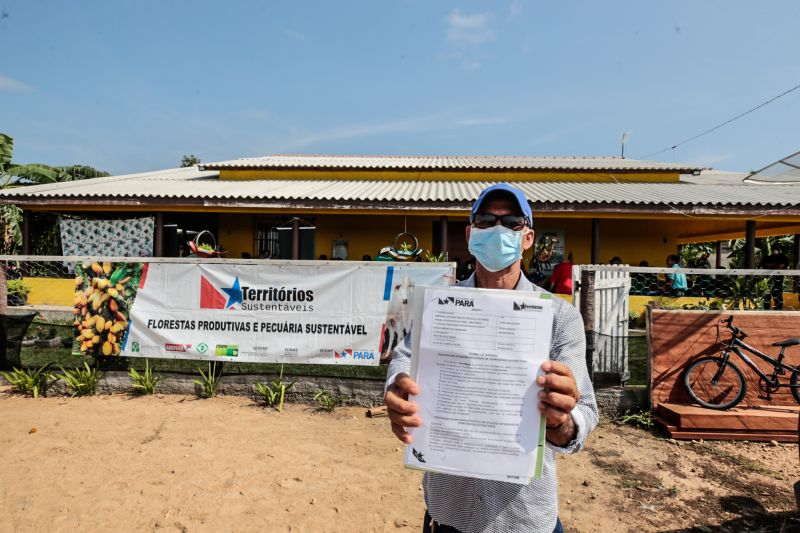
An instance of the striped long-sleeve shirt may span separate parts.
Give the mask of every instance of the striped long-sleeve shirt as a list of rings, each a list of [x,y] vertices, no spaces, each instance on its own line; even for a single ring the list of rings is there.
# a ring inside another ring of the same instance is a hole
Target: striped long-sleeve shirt
[[[585,351],[585,337],[582,318],[572,305],[559,298],[553,298],[554,316],[549,359],[569,365],[577,383],[581,398],[571,414],[578,431],[576,438],[564,447],[546,446],[541,479],[533,479],[528,485],[426,472],[423,482],[426,504],[431,517],[439,523],[449,525],[465,533],[490,532],[553,532],[558,514],[558,501],[555,452],[574,453],[582,448],[584,440],[598,423],[598,413],[592,386],[586,366]],[[410,369],[410,334],[396,349],[388,370],[387,386],[402,372],[408,373]],[[542,290],[529,282],[523,275],[514,290],[531,291]],[[457,285],[465,287],[475,287],[474,275]]]

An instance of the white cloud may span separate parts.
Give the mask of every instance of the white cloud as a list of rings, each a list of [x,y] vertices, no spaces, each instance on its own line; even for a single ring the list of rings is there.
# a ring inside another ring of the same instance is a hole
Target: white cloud
[[[524,6],[522,0],[512,0],[509,10],[509,14],[510,18],[514,18],[521,14],[523,11]]]
[[[285,29],[283,34],[293,40],[298,41],[304,41],[308,39],[308,36],[304,33],[289,29]]]
[[[310,146],[332,141],[336,141],[387,133],[423,131],[429,127],[429,123],[433,122],[432,117],[420,117],[374,124],[355,124],[338,127],[330,130],[298,137],[289,143],[290,147],[296,148]]]
[[[509,123],[511,119],[504,117],[466,117],[454,118],[442,113],[434,115],[429,115],[380,123],[368,124],[355,124],[343,126],[320,132],[298,137],[290,141],[282,150],[308,147],[336,141],[367,137],[375,135],[397,133],[416,133],[443,130],[451,130],[470,127]]]
[[[528,141],[528,145],[533,146],[551,144],[564,138],[565,134],[562,132],[547,132],[549,133],[544,133],[532,138]]]
[[[250,108],[233,112],[232,114],[235,118],[248,120],[265,121],[273,119],[273,114],[267,110]]]
[[[456,46],[473,45],[479,45],[490,41],[493,37],[493,29],[489,26],[492,18],[491,13],[469,14],[462,13],[460,9],[454,8],[446,18],[447,26],[446,34],[448,42],[452,45]]]
[[[33,90],[34,88],[22,82],[12,79],[0,74],[0,91],[19,92],[24,92]]]
[[[726,154],[704,154],[690,158],[686,163],[703,164],[709,166],[731,159],[733,156],[733,154]]]
[[[478,126],[491,125],[504,124],[512,121],[506,117],[477,117],[475,118],[469,118],[459,119],[455,121],[455,124],[459,126]]]

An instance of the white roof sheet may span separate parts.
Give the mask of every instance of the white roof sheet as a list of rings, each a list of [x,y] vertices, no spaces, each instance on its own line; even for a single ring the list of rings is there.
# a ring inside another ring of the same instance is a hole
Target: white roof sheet
[[[219,162],[200,164],[201,168],[218,170],[227,169],[288,169],[292,168],[361,169],[381,169],[392,170],[417,169],[440,170],[470,170],[474,169],[495,170],[657,170],[690,172],[708,167],[697,165],[636,160],[617,157],[579,157],[495,156],[357,156],[335,155],[272,155],[263,157],[243,158]]]
[[[462,208],[477,197],[481,190],[494,182],[440,181],[318,180],[219,180],[217,171],[200,171],[195,167],[59,183],[12,188],[0,191],[0,203],[36,203],[40,201],[100,205],[126,200],[136,200],[145,206],[148,202],[187,203],[204,202],[215,205],[243,203],[256,204],[260,202],[290,206],[305,202],[326,203],[340,207],[364,204],[413,209],[434,204],[445,207]],[[567,210],[567,206],[606,206],[617,205],[689,210],[697,206],[790,208],[800,211],[800,187],[792,185],[666,183],[595,183],[554,182],[514,182],[534,204],[545,204],[546,208]]]

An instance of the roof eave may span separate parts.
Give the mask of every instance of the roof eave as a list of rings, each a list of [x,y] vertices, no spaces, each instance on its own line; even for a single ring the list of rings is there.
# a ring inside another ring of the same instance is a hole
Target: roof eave
[[[343,200],[271,199],[179,198],[102,197],[86,198],[21,198],[0,198],[0,204],[16,204],[24,209],[50,211],[56,210],[73,211],[102,208],[153,209],[160,211],[167,211],[172,208],[181,209],[201,208],[205,210],[252,209],[288,209],[301,211],[314,210],[336,211],[352,209],[381,211],[402,210],[411,212],[430,211],[450,211],[468,213],[472,201],[440,201],[394,200],[387,202],[368,200]],[[739,216],[800,216],[800,205],[759,204],[755,205],[673,204],[643,204],[620,202],[532,202],[532,211],[547,214],[575,213],[664,215]]]

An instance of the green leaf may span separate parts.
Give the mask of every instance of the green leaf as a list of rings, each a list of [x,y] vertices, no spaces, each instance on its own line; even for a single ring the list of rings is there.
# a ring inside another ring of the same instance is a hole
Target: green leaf
[[[0,171],[4,171],[11,162],[13,153],[13,139],[11,136],[1,133],[0,134]]]

